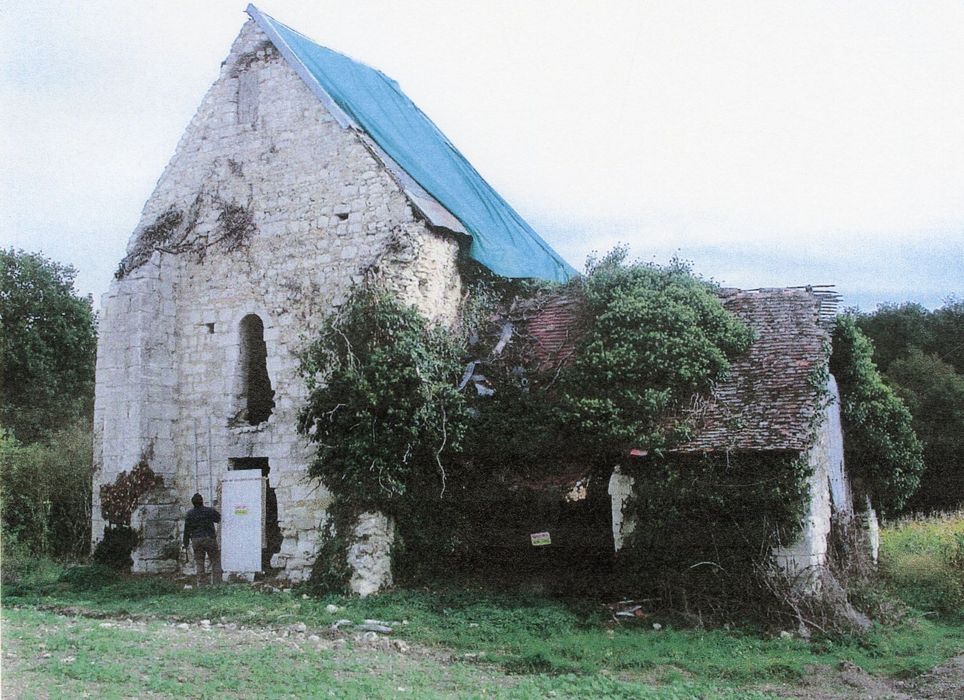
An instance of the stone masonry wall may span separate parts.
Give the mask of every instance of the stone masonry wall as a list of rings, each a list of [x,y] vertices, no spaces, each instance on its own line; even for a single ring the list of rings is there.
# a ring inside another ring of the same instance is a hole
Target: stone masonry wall
[[[828,537],[831,531],[832,515],[832,505],[830,489],[831,460],[838,458],[834,445],[842,446],[842,437],[839,418],[840,402],[829,402],[824,411],[814,443],[807,455],[812,471],[810,479],[810,501],[801,532],[795,542],[785,547],[774,548],[773,555],[776,564],[792,578],[796,579],[801,590],[812,589],[818,585],[820,569],[827,565],[828,551]],[[838,414],[835,421],[833,413]]]
[[[99,319],[94,421],[94,478],[92,504],[92,534],[95,541],[101,537],[105,522],[101,519],[99,485],[112,482],[121,471],[130,471],[144,454],[153,454],[152,467],[164,480],[166,485],[173,485],[176,477],[174,446],[171,440],[173,423],[177,417],[174,329],[174,268],[162,264],[160,254],[154,254],[150,260],[127,277],[122,284],[114,284],[102,300]]]
[[[215,243],[201,257],[193,252],[160,253],[113,284],[103,303],[97,377],[95,488],[134,464],[149,442],[156,452],[152,467],[173,487],[185,508],[195,489],[212,501],[221,475],[239,458],[268,458],[270,487],[276,490],[282,545],[272,562],[294,581],[304,576],[317,548],[317,536],[330,497],[324,485],[304,478],[311,451],[296,431],[296,419],[306,391],[297,373],[297,352],[326,315],[344,303],[353,285],[375,277],[433,318],[446,323],[455,318],[462,288],[457,268],[458,245],[452,237],[435,233],[416,217],[399,186],[353,131],[341,129],[254,24],[247,22],[146,205],[128,250],[137,250],[139,235],[173,207],[190,223],[186,239],[199,247],[221,235],[225,210],[248,212],[254,230],[235,251]],[[241,320],[255,313],[264,325],[268,373],[276,402],[269,420],[253,427],[241,420]],[[95,502],[94,538],[103,532]]]

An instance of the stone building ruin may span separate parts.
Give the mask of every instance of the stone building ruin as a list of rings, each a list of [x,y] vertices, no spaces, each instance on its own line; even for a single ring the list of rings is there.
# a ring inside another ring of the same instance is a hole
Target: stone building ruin
[[[184,508],[195,491],[217,503],[220,484],[230,472],[255,470],[267,479],[262,566],[293,582],[305,579],[316,554],[330,496],[324,485],[305,476],[311,453],[295,426],[307,392],[298,372],[298,351],[327,315],[344,303],[353,286],[374,278],[434,321],[453,322],[465,291],[464,271],[477,264],[502,277],[566,281],[575,273],[478,174],[390,79],[377,71],[320,46],[249,5],[249,17],[151,195],[101,308],[95,394],[93,538],[104,535],[99,491],[150,454],[150,466],[164,481],[144,498],[130,521],[142,539],[134,554],[134,572],[173,572],[180,566],[176,554]],[[701,442],[679,450],[724,449],[745,438],[741,449],[812,451],[818,463],[804,538],[777,554],[790,571],[823,564],[831,509],[828,488],[832,418],[814,443],[805,432],[819,407],[806,379],[812,365],[826,360],[821,300],[809,290],[771,290],[764,292],[732,292],[723,302],[757,330],[761,338],[707,405]],[[369,513],[358,522],[351,552],[361,573],[353,588],[365,595],[392,581],[387,554],[393,533],[386,517]],[[611,482],[613,540],[617,547],[630,524],[623,521],[621,506],[633,483],[617,472]],[[566,319],[548,316],[532,328],[549,344]],[[733,410],[741,414],[743,432],[718,429]],[[839,509],[850,498],[838,469]],[[761,389],[772,392],[773,401],[759,399]],[[752,384],[754,399],[739,393]]]
[[[855,513],[852,493],[844,462],[839,392],[834,377],[827,372],[832,326],[838,299],[832,288],[721,289],[720,297],[724,307],[751,328],[755,337],[746,353],[733,359],[728,375],[704,395],[694,396],[683,418],[693,423],[692,437],[667,449],[659,459],[668,464],[679,464],[708,455],[723,455],[736,461],[751,453],[760,464],[779,468],[780,459],[789,455],[806,461],[811,472],[807,486],[809,496],[801,530],[794,541],[784,543],[770,552],[773,562],[801,591],[817,590],[828,565],[831,528],[849,528]],[[526,330],[534,339],[538,363],[556,368],[572,357],[578,333],[577,301],[564,293],[542,301],[526,321]],[[644,450],[631,450],[624,463],[613,470],[607,488],[611,503],[612,544],[619,552],[637,525],[625,511],[626,503],[640,493],[632,475],[635,470],[651,468],[655,457]],[[577,484],[586,482],[587,475],[577,472],[559,486],[560,499]]]
[[[143,541],[134,554],[135,572],[173,571],[179,564],[171,555],[185,505],[196,490],[209,502],[217,499],[218,484],[227,471],[259,468],[268,480],[266,511],[276,537],[265,545],[272,566],[293,582],[302,579],[315,553],[329,495],[322,483],[305,481],[309,452],[295,425],[306,391],[297,373],[299,346],[323,318],[344,302],[352,285],[374,276],[430,319],[453,320],[463,291],[459,260],[472,259],[503,276],[566,280],[574,271],[490,188],[427,118],[381,73],[321,47],[249,5],[249,17],[146,204],[112,286],[102,300],[95,403],[95,474],[92,532],[96,541],[104,534],[98,490],[151,453],[150,467],[163,478],[164,487],[153,491],[132,517]]]

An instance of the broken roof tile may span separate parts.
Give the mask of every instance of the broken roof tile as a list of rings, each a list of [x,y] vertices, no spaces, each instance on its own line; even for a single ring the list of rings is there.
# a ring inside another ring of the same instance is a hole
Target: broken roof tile
[[[754,329],[755,339],[746,353],[732,360],[730,373],[705,394],[694,396],[684,413],[693,421],[694,429],[691,439],[675,447],[672,452],[690,452],[732,450],[783,450],[802,451],[810,445],[812,422],[819,407],[820,394],[812,382],[813,372],[827,363],[829,343],[828,305],[836,302],[835,293],[807,288],[774,288],[753,290],[722,289],[720,295],[723,306]],[[576,300],[567,296],[557,296],[542,302],[527,322],[527,331],[535,340],[534,352],[539,368],[544,370],[564,364],[575,350],[578,334]]]

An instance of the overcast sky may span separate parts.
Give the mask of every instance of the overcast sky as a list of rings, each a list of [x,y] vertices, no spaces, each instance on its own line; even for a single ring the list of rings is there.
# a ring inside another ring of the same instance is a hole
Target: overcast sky
[[[870,310],[881,301],[914,300],[934,307],[950,294],[964,297],[964,2],[605,2],[305,1],[263,0],[258,8],[331,48],[375,66],[394,78],[501,194],[578,269],[588,253],[625,242],[638,257],[663,263],[674,254],[693,260],[696,270],[727,285],[746,287],[834,283],[849,304]],[[0,244],[38,251],[79,268],[79,289],[98,298],[106,290],[145,201],[246,18],[244,0],[138,2],[2,0],[0,21]]]

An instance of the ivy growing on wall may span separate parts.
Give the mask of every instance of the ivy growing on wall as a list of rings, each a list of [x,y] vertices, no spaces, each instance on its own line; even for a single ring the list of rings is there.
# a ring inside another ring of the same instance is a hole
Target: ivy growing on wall
[[[459,549],[459,528],[484,526],[466,521],[460,500],[508,472],[531,475],[557,468],[560,455],[606,471],[632,448],[658,449],[670,443],[681,427],[671,418],[682,402],[726,373],[729,357],[747,348],[751,331],[724,310],[712,285],[698,278],[681,262],[665,267],[627,262],[625,249],[618,249],[588,266],[587,275],[564,291],[578,303],[579,343],[571,362],[548,373],[537,367],[524,334],[508,334],[503,319],[520,289],[513,285],[472,294],[459,329],[434,328],[414,309],[375,289],[359,289],[337,315],[330,318],[302,357],[301,368],[310,392],[298,427],[318,448],[308,474],[321,479],[334,495],[320,574],[330,588],[346,584],[344,536],[356,514],[371,509],[398,516],[402,546],[413,559]],[[484,349],[486,333],[508,339],[497,352]]]
[[[873,345],[857,326],[854,318],[850,315],[838,317],[833,336],[833,352],[829,368],[838,381],[841,395],[841,412],[845,436],[845,459],[856,493],[868,495],[886,513],[897,512],[918,487],[923,466],[922,447],[913,429],[911,414],[896,393],[885,383],[873,360]]]
[[[313,578],[322,588],[338,590],[348,585],[348,570],[344,563],[348,545],[347,536],[356,515],[369,509],[395,515],[406,496],[428,496],[438,498],[449,487],[454,457],[459,452],[468,419],[464,399],[458,388],[462,349],[457,336],[442,328],[432,326],[414,307],[406,306],[379,289],[361,288],[328,321],[301,357],[301,370],[310,394],[300,417],[299,431],[318,447],[308,475],[321,478],[334,497]]]
[[[116,478],[113,484],[102,484],[99,493],[101,501],[101,514],[105,521],[112,525],[130,525],[133,512],[142,497],[152,489],[163,486],[163,478],[152,470],[149,464],[150,451],[141,457],[138,463],[130,472],[122,471]]]
[[[722,619],[731,619],[734,614],[753,611],[737,609],[741,605],[756,605],[761,599],[752,592],[760,587],[759,574],[767,568],[772,547],[792,543],[798,535],[809,498],[808,480],[812,471],[805,456],[790,452],[780,453],[743,452],[737,453],[699,453],[652,458],[623,469],[635,479],[634,495],[623,508],[634,517],[635,527],[627,542],[623,562],[624,592],[658,597],[666,608],[699,610],[707,616],[725,602]]]
[[[131,555],[134,549],[139,543],[139,535],[131,526],[131,518],[142,497],[153,489],[163,486],[163,478],[152,470],[149,463],[153,455],[152,449],[147,449],[131,472],[122,471],[115,479],[114,484],[102,484],[99,493],[101,501],[101,515],[107,523],[102,538],[98,543],[93,553],[94,561],[109,567],[122,570],[130,569],[133,563]]]
[[[361,288],[327,324],[303,356],[302,370],[310,393],[298,429],[317,445],[317,455],[309,468],[309,475],[321,478],[330,491],[350,495],[353,503],[361,509],[390,507],[394,499],[405,494],[416,473],[432,464],[435,484],[440,491],[446,487],[446,465],[461,446],[466,420],[465,401],[457,389],[462,348],[445,329],[430,326],[414,307],[404,306],[383,291]]]
[[[227,252],[234,252],[245,247],[256,230],[253,213],[248,207],[224,200],[218,195],[201,191],[195,198],[186,212],[172,205],[158,216],[153,222],[142,229],[128,253],[115,271],[115,278],[121,279],[148,261],[156,250],[175,255],[192,254],[199,263],[204,261],[208,250],[217,245]],[[206,207],[217,212],[216,224],[210,234],[198,235],[198,225]]]

